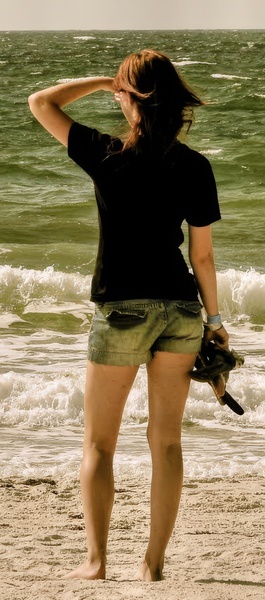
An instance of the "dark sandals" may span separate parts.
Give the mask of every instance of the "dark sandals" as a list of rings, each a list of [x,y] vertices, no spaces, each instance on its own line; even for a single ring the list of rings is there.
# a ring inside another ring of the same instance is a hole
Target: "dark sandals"
[[[196,359],[195,367],[190,373],[192,379],[199,382],[208,382],[212,388],[218,401],[222,405],[226,405],[237,414],[240,415],[245,414],[243,409],[226,390],[226,383],[227,383],[230,371],[244,365],[244,358],[236,353],[234,350],[223,350],[217,347],[213,342],[209,342],[207,345],[202,341],[201,349]]]

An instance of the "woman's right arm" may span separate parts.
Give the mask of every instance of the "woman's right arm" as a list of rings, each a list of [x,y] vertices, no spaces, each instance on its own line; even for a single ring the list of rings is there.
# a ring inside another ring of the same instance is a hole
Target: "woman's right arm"
[[[106,77],[92,77],[89,78],[73,80],[67,83],[60,84],[31,94],[28,99],[30,110],[43,127],[61,143],[67,147],[68,143],[68,137],[70,128],[74,120],[62,110],[63,107],[85,96],[97,91],[108,91],[113,92],[112,84],[114,78]]]

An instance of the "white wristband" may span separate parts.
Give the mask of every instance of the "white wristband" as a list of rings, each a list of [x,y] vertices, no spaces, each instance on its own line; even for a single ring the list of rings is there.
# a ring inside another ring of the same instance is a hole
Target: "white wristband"
[[[207,315],[207,324],[210,324],[221,323],[222,321],[220,313],[216,314],[218,315],[211,316]]]

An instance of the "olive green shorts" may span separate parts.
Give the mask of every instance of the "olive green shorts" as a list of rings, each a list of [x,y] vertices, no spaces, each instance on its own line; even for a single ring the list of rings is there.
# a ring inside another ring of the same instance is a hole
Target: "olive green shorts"
[[[96,305],[89,335],[88,358],[92,362],[109,365],[124,366],[138,365],[149,362],[153,357],[156,351],[161,351],[179,353],[198,353],[201,347],[202,333],[202,323],[201,304],[197,301],[147,300],[132,300],[109,302]]]

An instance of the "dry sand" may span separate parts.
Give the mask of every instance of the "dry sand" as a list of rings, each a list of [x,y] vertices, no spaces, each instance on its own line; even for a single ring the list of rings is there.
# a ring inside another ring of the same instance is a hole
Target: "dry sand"
[[[107,580],[101,581],[65,580],[61,577],[85,559],[85,537],[78,481],[43,479],[20,479],[0,480],[1,502],[0,526],[1,530],[0,600],[82,600],[86,599],[107,600],[145,599],[156,600],[224,600],[265,599],[265,479],[260,477],[237,477],[218,480],[185,480],[178,520],[168,548],[164,572],[165,580],[155,583],[143,583],[137,579],[138,568],[147,542],[149,521],[149,480],[142,478],[129,478],[122,480],[120,474],[116,479],[116,495],[109,539]]]

